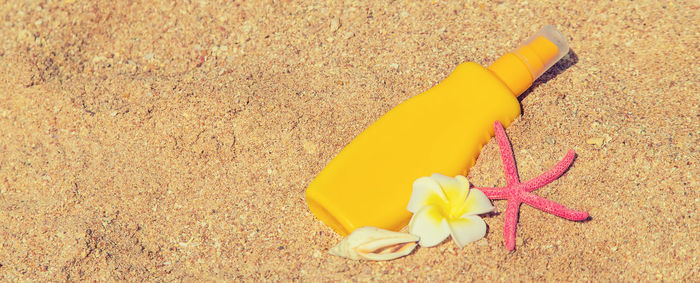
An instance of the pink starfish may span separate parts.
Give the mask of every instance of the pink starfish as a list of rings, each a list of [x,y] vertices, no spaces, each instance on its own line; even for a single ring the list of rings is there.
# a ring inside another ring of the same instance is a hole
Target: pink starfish
[[[551,201],[530,193],[554,181],[566,171],[573,161],[575,154],[573,150],[569,151],[562,161],[548,171],[535,178],[524,183],[520,183],[515,164],[515,159],[504,129],[500,122],[495,121],[495,135],[497,139],[500,150],[505,173],[507,181],[507,186],[503,188],[475,188],[482,191],[490,199],[508,199],[504,225],[505,225],[504,233],[506,248],[512,251],[515,247],[516,228],[518,217],[520,204],[524,202],[543,211],[574,221],[579,221],[587,219],[589,215],[584,211],[578,211],[569,209],[555,202]]]

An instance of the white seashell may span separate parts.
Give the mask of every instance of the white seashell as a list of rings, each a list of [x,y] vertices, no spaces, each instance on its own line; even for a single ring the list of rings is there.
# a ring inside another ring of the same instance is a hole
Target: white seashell
[[[419,237],[407,233],[395,232],[373,227],[360,227],[355,230],[338,244],[329,251],[331,254],[355,260],[363,259],[370,260],[389,260],[408,255],[417,245],[417,241],[419,241]]]

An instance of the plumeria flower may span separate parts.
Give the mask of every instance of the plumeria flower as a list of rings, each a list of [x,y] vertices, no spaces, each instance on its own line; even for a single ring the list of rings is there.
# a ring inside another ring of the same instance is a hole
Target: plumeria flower
[[[413,185],[413,191],[407,209],[414,214],[409,224],[409,233],[420,237],[419,245],[426,247],[435,246],[451,235],[456,244],[460,247],[484,237],[486,232],[486,224],[478,215],[493,211],[494,207],[484,193],[476,189],[469,189],[469,181],[463,176],[459,175],[453,178],[436,173],[429,177],[423,177],[416,180]]]

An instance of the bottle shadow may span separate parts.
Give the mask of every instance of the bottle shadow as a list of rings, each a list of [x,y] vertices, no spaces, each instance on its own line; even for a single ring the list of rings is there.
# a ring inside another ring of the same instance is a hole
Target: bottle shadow
[[[541,84],[545,83],[560,74],[574,65],[578,63],[578,57],[576,53],[571,48],[566,56],[565,56],[554,65],[534,82],[532,86],[519,96],[518,99],[521,103],[523,99],[524,99],[536,88]],[[524,110],[521,104],[521,114]]]

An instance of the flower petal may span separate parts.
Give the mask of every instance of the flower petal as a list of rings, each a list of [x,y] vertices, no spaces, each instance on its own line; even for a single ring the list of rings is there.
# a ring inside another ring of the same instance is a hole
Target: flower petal
[[[459,219],[455,219],[447,222],[449,226],[452,237],[455,242],[459,247],[463,247],[467,244],[475,241],[480,239],[484,237],[486,233],[486,225],[484,221],[478,216],[472,215]]]
[[[470,184],[468,180],[465,176],[459,175],[458,175],[454,177],[455,180],[460,183],[460,186],[465,188],[469,188]]]
[[[464,176],[458,175],[454,178],[436,173],[430,176],[437,182],[447,198],[448,201],[457,201],[462,202],[468,196],[469,182]]]
[[[413,182],[413,191],[406,209],[410,212],[415,213],[425,206],[430,205],[438,205],[445,201],[446,199],[441,189],[439,184],[434,180],[428,177],[422,177]]]
[[[466,212],[464,213],[462,217],[470,215],[475,215],[487,213],[493,211],[495,208],[491,203],[487,196],[481,191],[477,189],[470,189],[467,198],[465,202],[465,208]]]
[[[420,237],[419,244],[424,247],[429,247],[434,246],[440,243],[450,235],[450,229],[445,219],[441,214],[438,207],[434,206],[426,206],[414,214],[409,224],[409,233]]]

